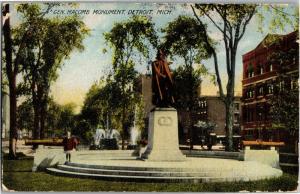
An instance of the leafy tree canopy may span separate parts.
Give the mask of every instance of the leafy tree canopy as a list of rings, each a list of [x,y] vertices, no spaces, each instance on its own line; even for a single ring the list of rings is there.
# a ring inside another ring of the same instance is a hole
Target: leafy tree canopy
[[[205,46],[206,46],[202,32],[203,32],[203,29],[198,23],[195,19],[187,16],[180,16],[168,24],[167,27],[162,29],[162,32],[165,33],[164,40],[162,47],[166,50],[168,55],[169,54],[173,56],[177,55],[183,58],[185,62],[185,64],[191,66],[194,62],[199,63],[204,59],[210,57]]]
[[[149,55],[149,43],[155,47],[157,46],[158,42],[156,32],[153,24],[150,19],[145,16],[134,16],[127,21],[115,23],[113,27],[110,32],[104,33],[105,39],[113,49],[113,62],[112,62],[114,69],[122,64],[127,64],[133,54],[133,50],[135,49],[148,59]]]

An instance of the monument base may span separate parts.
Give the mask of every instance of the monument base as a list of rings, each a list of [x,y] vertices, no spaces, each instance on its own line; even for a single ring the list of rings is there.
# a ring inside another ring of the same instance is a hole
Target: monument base
[[[148,143],[146,151],[142,155],[141,157],[150,161],[185,161],[186,158],[179,149],[178,130],[178,122],[177,113],[176,109],[172,108],[155,108],[150,114],[149,118],[148,137]]]

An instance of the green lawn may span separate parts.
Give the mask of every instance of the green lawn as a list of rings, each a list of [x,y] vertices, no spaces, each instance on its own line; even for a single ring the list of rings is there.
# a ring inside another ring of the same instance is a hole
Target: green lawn
[[[296,189],[297,185],[298,176],[285,173],[282,177],[274,179],[265,180],[261,181],[229,183],[199,183],[195,184],[189,183],[145,183],[123,182],[117,182],[87,179],[62,177],[51,175],[44,172],[31,172],[31,168],[34,160],[27,158],[22,158],[19,160],[3,160],[3,183],[8,188],[17,191],[142,191],[157,191],[180,192],[233,192],[245,190],[250,191],[292,191]]]

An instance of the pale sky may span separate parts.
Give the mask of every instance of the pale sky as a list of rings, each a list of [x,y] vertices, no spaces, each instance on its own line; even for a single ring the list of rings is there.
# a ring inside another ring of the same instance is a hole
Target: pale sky
[[[165,26],[169,22],[181,15],[189,15],[193,17],[191,7],[186,8],[180,4],[174,4],[169,7],[165,5],[150,3],[146,4],[138,3],[79,3],[77,8],[63,7],[54,9],[51,11],[65,10],[66,13],[68,9],[85,10],[90,10],[90,14],[82,15],[84,23],[91,29],[91,35],[85,39],[83,43],[86,49],[83,52],[73,51],[69,59],[64,61],[63,67],[59,70],[59,76],[55,83],[51,86],[51,94],[56,102],[60,104],[73,103],[77,105],[78,112],[83,104],[86,93],[93,83],[97,82],[108,70],[112,61],[111,52],[105,42],[103,33],[110,31],[114,23],[128,19],[131,15],[127,14],[129,10],[145,9],[146,10],[153,10],[152,18],[156,28],[159,29]],[[236,61],[236,85],[235,90],[237,94],[241,94],[242,62],[242,55],[255,48],[263,39],[267,35],[268,31],[262,33],[258,32],[257,18],[255,16],[248,26],[245,34],[239,44]],[[222,41],[220,41],[217,54],[220,66],[220,71],[224,87],[227,80],[225,65],[225,53]],[[217,87],[207,80],[202,83],[202,95],[216,95]],[[93,10],[125,10],[125,15],[101,15],[93,14]],[[217,29],[209,25],[209,35],[216,40],[223,40],[221,35]],[[208,68],[210,72],[214,73],[213,60],[209,59],[201,62]],[[142,61],[136,67],[139,72],[146,72],[147,61]],[[172,10],[170,14],[164,15],[157,14],[158,9],[163,10]],[[17,25],[19,21],[16,19],[16,13],[12,12],[12,25]],[[173,61],[174,66],[182,64],[182,60],[178,59]],[[287,28],[286,32],[278,32],[284,34],[291,32],[291,28]],[[107,48],[109,52],[105,54],[102,53],[103,48]],[[58,16],[67,16],[67,14],[58,14]],[[155,55],[152,53],[152,60],[154,60]]]

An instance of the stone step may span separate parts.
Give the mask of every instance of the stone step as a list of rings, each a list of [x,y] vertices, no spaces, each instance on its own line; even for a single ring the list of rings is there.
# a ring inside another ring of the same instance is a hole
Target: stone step
[[[208,173],[211,172],[216,172],[216,170],[214,169],[209,169],[204,167],[195,169],[196,168],[183,168],[185,167],[179,168],[175,168],[157,167],[148,167],[142,166],[144,167],[138,166],[124,166],[102,165],[78,163],[68,162],[67,163],[68,166],[86,168],[100,169],[115,170],[119,170],[138,171],[168,171],[187,172],[195,172],[195,170],[198,172],[203,172],[203,171]],[[223,172],[230,172],[230,169],[222,169]]]
[[[178,177],[167,177],[145,176],[130,176],[122,175],[100,174],[95,174],[78,172],[74,172],[62,170],[55,168],[47,168],[47,172],[56,175],[72,177],[81,178],[87,178],[100,179],[117,181],[121,181],[148,182],[190,182],[194,183],[207,182],[222,182],[226,181],[230,182],[235,181],[249,181],[249,179],[244,180],[244,178],[242,177],[203,177],[199,176],[193,177],[188,177],[184,176]]]
[[[240,152],[234,152],[216,151],[206,151],[200,150],[202,151],[194,150],[182,150],[183,154],[184,154],[188,157],[199,157],[212,158],[216,158],[231,159],[240,160],[242,156]]]
[[[143,176],[164,177],[209,177],[211,173],[207,172],[195,172],[165,171],[147,171],[125,170],[113,169],[115,170],[107,169],[100,169],[77,167],[65,165],[58,165],[58,169],[65,171],[76,172],[83,173],[96,174],[111,175],[115,175],[136,176]],[[218,173],[214,173],[215,176]]]
[[[213,158],[228,159],[233,159],[238,160],[238,157],[226,156],[211,155],[207,156],[208,155],[195,154],[191,154],[189,155],[188,156],[188,157],[192,157],[207,158]]]
[[[138,158],[135,156],[90,156],[89,159],[90,161],[101,160],[132,160]],[[74,156],[74,160],[82,160],[85,158],[83,157],[77,157],[75,158]]]
[[[85,153],[79,152],[75,152],[73,157],[80,158],[78,159],[87,157],[92,158],[96,158],[100,159],[105,158],[129,158],[136,157],[137,155],[137,153],[132,151],[126,151],[122,152],[118,151],[109,152],[105,151],[90,151],[86,152],[83,152]]]
[[[86,150],[80,154],[89,154],[87,155],[96,154],[108,154],[106,153],[111,154],[129,154],[134,152],[134,150]]]

